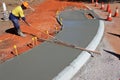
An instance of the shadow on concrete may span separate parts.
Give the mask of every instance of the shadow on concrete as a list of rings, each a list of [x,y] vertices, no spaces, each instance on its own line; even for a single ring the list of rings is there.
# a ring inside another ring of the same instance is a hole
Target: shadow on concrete
[[[104,51],[111,54],[115,56],[120,60],[120,54],[107,50],[103,49]]]
[[[99,17],[96,19],[101,20],[107,21],[105,20],[107,19],[100,18]]]
[[[14,28],[9,28],[11,29],[8,29],[4,32],[8,33],[17,35],[17,34]]]
[[[106,32],[109,34],[120,38],[120,34],[110,33],[112,32]]]

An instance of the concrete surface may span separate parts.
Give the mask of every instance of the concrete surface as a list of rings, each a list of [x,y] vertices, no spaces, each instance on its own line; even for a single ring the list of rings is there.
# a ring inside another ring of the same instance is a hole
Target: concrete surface
[[[40,79],[41,80],[50,80],[52,79],[65,68],[70,65],[71,62],[78,57],[78,55],[82,52],[79,50],[73,49],[69,47],[61,46],[57,44],[45,42],[43,44],[38,46],[31,50],[21,55],[14,58],[13,60],[5,62],[6,63],[0,64],[0,76],[2,80],[34,80],[32,79],[36,80]],[[72,17],[76,17],[76,21],[71,22],[67,16],[67,20],[64,16],[62,16],[64,24],[63,29],[57,36],[56,34],[56,38],[68,43],[72,44],[76,44],[78,46],[85,47],[89,46],[88,45],[92,40],[96,34],[99,27],[99,20],[89,19],[83,18],[85,20],[81,21],[77,20],[78,17],[85,17],[83,13],[82,15],[81,12],[77,10],[78,11],[72,11],[66,13],[64,13],[69,15]],[[76,15],[76,12],[79,13]],[[63,13],[62,15],[64,15]]]

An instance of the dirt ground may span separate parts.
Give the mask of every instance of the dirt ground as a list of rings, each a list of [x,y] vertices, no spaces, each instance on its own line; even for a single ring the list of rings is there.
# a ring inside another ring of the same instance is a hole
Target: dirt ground
[[[26,51],[31,49],[36,46],[40,44],[43,41],[37,41],[36,45],[35,43],[34,45],[33,40],[34,36],[36,36],[39,38],[44,38],[46,39],[51,37],[48,34],[47,36],[47,31],[50,35],[54,36],[57,28],[57,30],[60,30],[61,27],[60,26],[57,22],[55,16],[56,16],[56,12],[63,10],[66,6],[75,6],[79,8],[85,8],[84,4],[82,3],[72,2],[68,2],[61,0],[62,1],[56,0],[29,0],[29,1],[31,5],[35,10],[34,12],[29,9],[26,11],[25,11],[28,22],[30,22],[32,26],[33,27],[29,27],[26,25],[21,21],[20,22],[22,31],[28,36],[24,38],[23,38],[15,34],[14,33],[13,25],[12,25],[10,21],[0,21],[0,59],[1,61],[5,61],[11,58],[15,57],[16,53],[14,47],[12,46],[16,45],[17,46],[18,54],[20,54]],[[97,49],[98,50],[102,53],[102,56],[96,55],[92,58],[90,60],[83,68],[83,69],[78,72],[73,78],[72,80],[119,80],[120,78],[120,60],[119,62],[120,54],[120,48],[119,50],[120,42],[119,44],[120,36],[120,26],[119,28],[120,22],[120,16],[118,17],[112,17],[113,20],[111,22],[107,21],[105,21],[105,33],[102,41]],[[100,10],[100,4],[98,8],[97,6],[96,8],[94,4],[90,4],[86,3],[85,4],[86,5],[93,9],[102,19],[106,19],[108,14],[106,11]],[[3,0],[6,2],[8,10],[12,10],[13,8],[22,3],[18,0]],[[115,7],[118,6],[120,11],[120,3],[113,3],[111,4],[110,4],[112,12],[114,15]],[[4,17],[3,16],[2,11],[2,4],[0,4],[0,18]]]
[[[108,41],[112,46],[115,51],[115,53],[120,54],[120,48],[119,50],[120,43],[116,41],[119,41],[120,37],[120,13],[119,11],[119,16],[117,17],[112,17],[112,21],[105,21],[105,35],[104,35],[107,39]],[[107,6],[107,4],[103,4],[105,5],[105,10],[100,10],[100,6],[101,7],[99,3],[99,7],[94,7],[94,4],[86,4],[88,5],[95,10],[95,11],[102,19],[106,19],[108,15],[108,12],[105,11]],[[115,12],[115,9],[118,5],[118,9],[120,12],[120,3],[116,2],[112,3],[111,2],[110,7],[112,12],[112,16],[113,16]]]
[[[90,58],[90,60],[83,66],[81,70],[79,70],[77,74],[71,79],[73,80],[120,80],[120,61],[118,57],[114,55],[111,55],[115,53],[110,51],[114,51],[110,44],[109,43],[106,39],[105,37],[100,44],[97,50],[101,52],[102,53],[101,57],[100,55],[94,55],[94,57]]]

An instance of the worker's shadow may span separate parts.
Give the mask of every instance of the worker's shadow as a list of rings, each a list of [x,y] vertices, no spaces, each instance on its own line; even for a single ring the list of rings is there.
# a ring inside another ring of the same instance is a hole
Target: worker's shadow
[[[111,54],[115,56],[120,60],[120,54],[107,50],[103,49],[104,51]]]
[[[12,34],[17,35],[15,28],[11,28],[9,29],[8,29],[4,32]]]
[[[109,32],[106,32],[109,34],[117,37],[120,38],[120,35],[118,34],[113,33]]]

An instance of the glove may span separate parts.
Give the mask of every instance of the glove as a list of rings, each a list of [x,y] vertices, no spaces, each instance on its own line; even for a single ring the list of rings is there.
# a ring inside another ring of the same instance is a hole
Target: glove
[[[24,17],[21,18],[23,19],[21,20],[26,21],[26,18]]]

